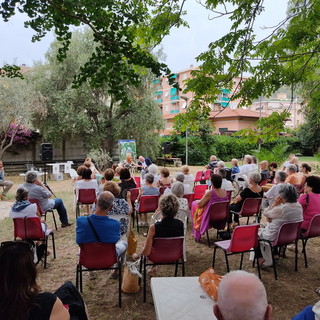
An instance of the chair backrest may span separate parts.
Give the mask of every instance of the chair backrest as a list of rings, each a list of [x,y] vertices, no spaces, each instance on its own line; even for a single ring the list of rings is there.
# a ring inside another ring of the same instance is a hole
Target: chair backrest
[[[139,176],[135,176],[132,178],[134,178],[136,185],[137,188],[140,188],[141,186],[141,178]]]
[[[196,185],[194,189],[194,200],[197,200],[202,198],[205,193],[205,192],[208,188],[208,185],[204,184],[199,184],[201,185]]]
[[[69,171],[69,174],[72,179],[76,179],[78,176],[77,171],[76,170],[71,168]]]
[[[98,242],[100,243],[88,243],[80,244],[80,251],[79,264],[87,268],[92,269],[99,269],[108,268],[117,263],[116,249],[115,244],[108,243],[104,243]]]
[[[223,202],[219,202],[213,203],[211,204],[208,210],[208,214],[210,215],[210,224],[213,224],[213,222],[218,221],[224,220],[226,221],[228,217],[229,213],[228,207],[230,203],[228,202],[230,201],[221,201]]]
[[[259,185],[261,186],[265,186],[268,182],[270,179],[264,179],[260,181]]]
[[[159,196],[141,196],[140,199],[138,212],[141,213],[153,212],[157,209],[158,205]]]
[[[131,188],[133,189],[128,189],[129,192],[130,190],[131,196],[131,200],[132,204],[138,197],[140,188],[139,190],[139,188]]]
[[[15,218],[13,219],[14,225],[14,238],[29,239],[43,239],[45,236],[43,231],[42,228],[40,220],[38,217],[26,217],[22,218]]]
[[[91,204],[95,203],[96,199],[96,189],[78,189],[78,199],[77,201],[82,204]]]
[[[184,193],[183,198],[186,198],[188,201],[190,211],[191,210],[193,199],[194,201],[194,193],[189,193],[191,194],[185,194]]]
[[[172,263],[178,261],[179,259],[183,259],[183,249],[184,237],[182,236],[180,237],[158,238],[154,238],[153,240],[151,252],[148,259],[155,263]]]
[[[118,214],[114,215],[108,215],[109,218],[112,219],[119,221],[120,225],[120,235],[122,240],[126,240],[127,241],[129,235],[130,229],[130,216],[125,214]]]
[[[259,224],[252,224],[250,225],[246,225],[238,226],[234,229],[230,243],[230,245],[228,251],[235,252],[239,252],[248,251],[252,248],[254,248],[258,246],[258,234]]]
[[[202,180],[203,172],[204,171],[199,171],[196,173],[195,180],[193,181],[198,182],[201,180]]]
[[[45,212],[42,210],[40,202],[38,199],[28,199],[30,203],[35,203],[37,205],[37,209],[40,214],[43,215]]]
[[[289,222],[283,223],[280,227],[276,238],[274,242],[273,241],[273,246],[281,246],[285,245],[290,244],[297,240],[300,236],[299,231],[300,233],[300,226],[302,222],[303,221],[296,221],[292,222]]]
[[[226,191],[229,201],[231,201],[232,196],[232,192],[234,192],[229,190],[229,192],[227,189]]]
[[[314,215],[311,220],[308,228],[307,231],[302,234],[303,237],[307,237],[309,238],[316,237],[320,236],[320,214],[316,214],[318,215]]]
[[[210,170],[206,170],[204,174],[203,180],[210,180],[211,179],[211,175],[212,171]]]
[[[242,216],[252,216],[258,213],[259,213],[262,200],[262,198],[246,198],[243,203],[241,210],[239,213]]]
[[[163,186],[159,188],[159,191],[160,197],[168,187],[164,186]],[[170,187],[169,188],[170,190]]]

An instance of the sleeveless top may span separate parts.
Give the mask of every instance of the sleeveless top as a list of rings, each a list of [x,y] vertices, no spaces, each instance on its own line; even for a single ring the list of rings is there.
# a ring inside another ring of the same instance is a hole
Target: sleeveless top
[[[47,292],[42,292],[44,293],[39,293],[34,299],[33,303],[35,303],[30,312],[29,319],[30,320],[49,320],[52,310],[53,306],[55,303],[57,298],[54,294]]]
[[[155,233],[154,237],[156,238],[159,237],[163,238],[164,237],[174,237],[183,236],[184,234],[184,226],[182,221],[181,220],[164,217],[160,222],[156,222],[155,225]]]

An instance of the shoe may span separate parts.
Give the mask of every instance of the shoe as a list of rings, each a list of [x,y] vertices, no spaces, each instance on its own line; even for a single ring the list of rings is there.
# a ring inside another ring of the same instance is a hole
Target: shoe
[[[65,228],[73,225],[73,223],[68,223],[70,222],[61,224],[61,228]]]
[[[116,269],[112,271],[109,276],[109,279],[117,279],[119,274],[119,270]]]

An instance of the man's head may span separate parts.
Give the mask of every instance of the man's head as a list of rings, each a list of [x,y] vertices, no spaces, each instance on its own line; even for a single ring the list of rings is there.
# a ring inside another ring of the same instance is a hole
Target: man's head
[[[275,178],[278,183],[284,183],[287,177],[287,176],[286,172],[282,171],[277,171],[275,175]]]
[[[34,183],[37,179],[37,173],[34,171],[29,171],[26,173],[25,180],[26,182],[30,183]]]
[[[185,178],[184,174],[181,172],[177,172],[175,176],[176,181],[179,181],[183,183]]]
[[[115,198],[112,193],[108,191],[105,191],[100,193],[97,199],[97,202],[96,213],[106,213],[112,208],[113,202]]]
[[[213,161],[217,160],[216,159],[216,156],[215,155],[211,155],[210,158],[210,162]]]
[[[141,161],[143,163],[145,160],[146,159],[142,156],[139,156],[139,161]]]
[[[217,167],[220,169],[224,169],[225,167],[225,162],[223,161],[218,161],[217,163]]]
[[[288,175],[291,175],[297,172],[297,169],[296,165],[292,164],[291,164],[287,166],[287,171]]]
[[[244,271],[238,270],[229,273],[223,278],[219,286],[218,293],[218,300],[216,305],[214,305],[214,313],[218,320],[242,320],[246,319],[263,320],[271,319],[271,306],[268,305],[266,292],[263,284],[258,277],[253,274]]]

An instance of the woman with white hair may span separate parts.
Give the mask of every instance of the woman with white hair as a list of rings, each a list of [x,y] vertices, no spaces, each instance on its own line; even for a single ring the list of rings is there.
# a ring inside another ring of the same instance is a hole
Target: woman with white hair
[[[244,200],[248,198],[262,198],[263,196],[263,189],[260,187],[259,182],[261,181],[261,177],[260,173],[256,172],[253,172],[249,174],[249,187],[244,189],[236,198],[233,203],[229,205],[229,212],[230,210],[229,219],[228,221],[230,225],[234,219],[234,225],[239,225],[239,215],[235,214],[233,219],[233,213],[232,215],[231,211],[236,212],[240,212],[243,204]]]
[[[158,174],[158,166],[154,164],[151,164],[148,168],[148,173],[153,175],[154,176],[154,180],[153,185],[155,187],[157,187],[158,182],[160,178]]]
[[[185,198],[183,198],[184,192],[184,186],[182,182],[177,181],[173,183],[171,190],[172,193],[177,196],[179,204],[179,210],[184,210],[188,212],[190,211],[189,208],[188,200]]]

